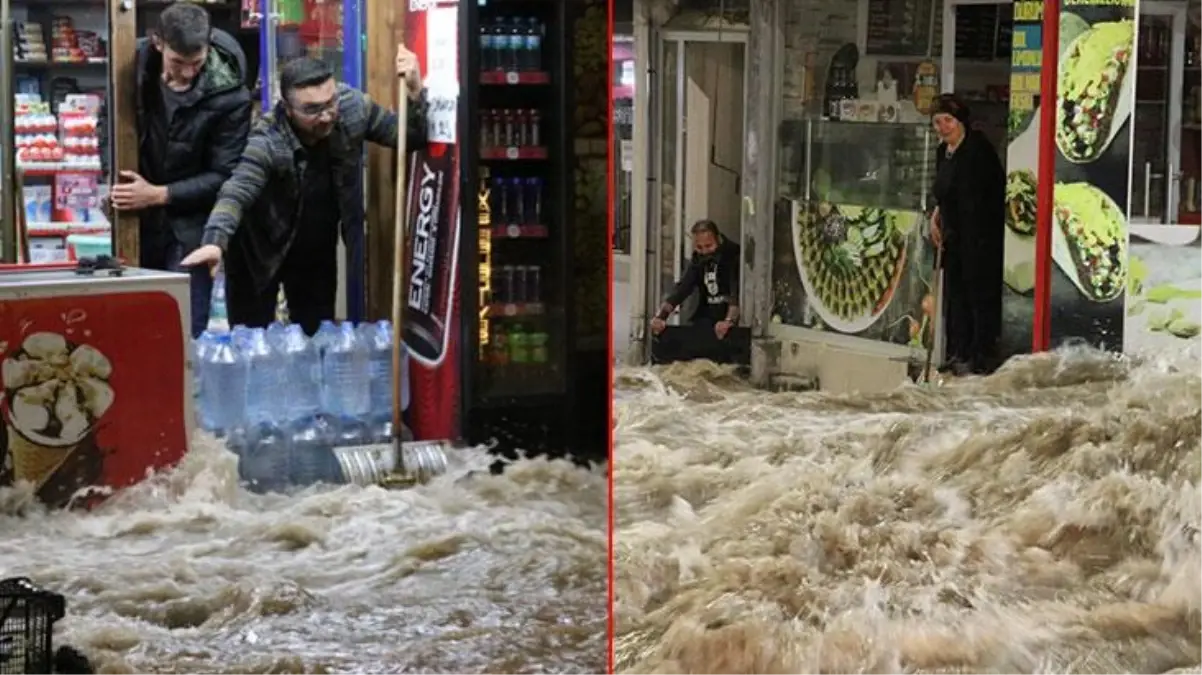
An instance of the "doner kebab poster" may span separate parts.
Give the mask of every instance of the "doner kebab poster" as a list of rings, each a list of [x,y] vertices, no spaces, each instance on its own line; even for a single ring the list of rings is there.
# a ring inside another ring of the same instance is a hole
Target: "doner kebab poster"
[[[1078,340],[1104,349],[1121,350],[1128,271],[1128,222],[1130,145],[1134,95],[1137,3],[1133,0],[1061,0],[1058,88],[1056,101],[1040,101],[1043,2],[1015,1],[1010,104],[1007,126],[1007,203],[1002,348],[1006,355],[1030,352],[1034,309],[1036,192],[1041,105],[1056,105],[1054,138],[1056,150],[1051,273],[1051,345]]]

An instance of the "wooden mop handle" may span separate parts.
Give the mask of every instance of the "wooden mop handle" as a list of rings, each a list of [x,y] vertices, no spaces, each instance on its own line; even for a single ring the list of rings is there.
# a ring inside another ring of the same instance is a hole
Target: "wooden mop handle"
[[[402,367],[404,336],[403,314],[407,267],[405,263],[406,241],[406,201],[407,193],[406,170],[406,147],[408,124],[407,106],[408,98],[406,82],[402,78],[398,85],[397,128],[397,146],[396,151],[397,173],[394,226],[394,259],[392,308],[393,340],[392,348],[393,416],[393,433],[395,438],[402,438],[403,427],[402,412],[403,372]]]

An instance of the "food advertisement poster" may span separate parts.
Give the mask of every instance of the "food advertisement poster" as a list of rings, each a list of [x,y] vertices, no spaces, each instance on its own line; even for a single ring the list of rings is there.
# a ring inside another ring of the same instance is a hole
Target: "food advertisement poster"
[[[807,179],[809,199],[781,200],[775,218],[773,277],[773,322],[913,347],[924,347],[931,336],[933,250],[922,236],[924,192],[928,172],[933,170],[934,141],[927,124],[874,123],[823,121],[813,129],[812,168]]]
[[[1053,219],[1050,334],[1053,346],[1080,340],[1103,349],[1123,349],[1125,303],[1130,274],[1128,254],[1128,210],[1131,120],[1134,106],[1136,0],[1062,0],[1060,20],[1058,94],[1056,102],[1039,101],[1043,2],[1015,1],[1010,106],[1007,128],[1007,203],[1002,350],[1006,356],[1030,351],[1034,316],[1036,183],[1040,129],[1039,107],[1047,103],[1056,105],[1056,156]]]
[[[41,501],[51,506],[90,504],[105,492],[87,488],[120,488],[144,479],[150,471],[167,468],[179,461],[187,450],[184,368],[185,343],[178,301],[164,292],[7,299],[0,303],[0,487],[24,482],[32,485]]]

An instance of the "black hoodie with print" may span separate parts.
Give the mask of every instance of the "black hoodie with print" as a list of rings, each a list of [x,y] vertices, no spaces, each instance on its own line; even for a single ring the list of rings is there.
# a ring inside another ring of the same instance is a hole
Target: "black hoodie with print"
[[[695,322],[702,320],[715,323],[726,318],[730,305],[738,306],[740,273],[740,246],[723,237],[718,249],[711,255],[704,256],[694,253],[688,268],[665,302],[677,308],[696,290],[700,296],[698,306],[688,321]]]

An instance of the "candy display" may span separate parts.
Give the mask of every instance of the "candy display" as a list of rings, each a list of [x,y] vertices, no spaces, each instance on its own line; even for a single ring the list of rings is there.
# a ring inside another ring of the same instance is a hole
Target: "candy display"
[[[92,95],[76,94],[67,96],[59,105],[58,115],[51,113],[50,105],[30,95],[19,95],[15,106],[14,125],[18,167],[37,168],[43,165],[65,166],[71,168],[101,168],[98,126],[99,97]]]

